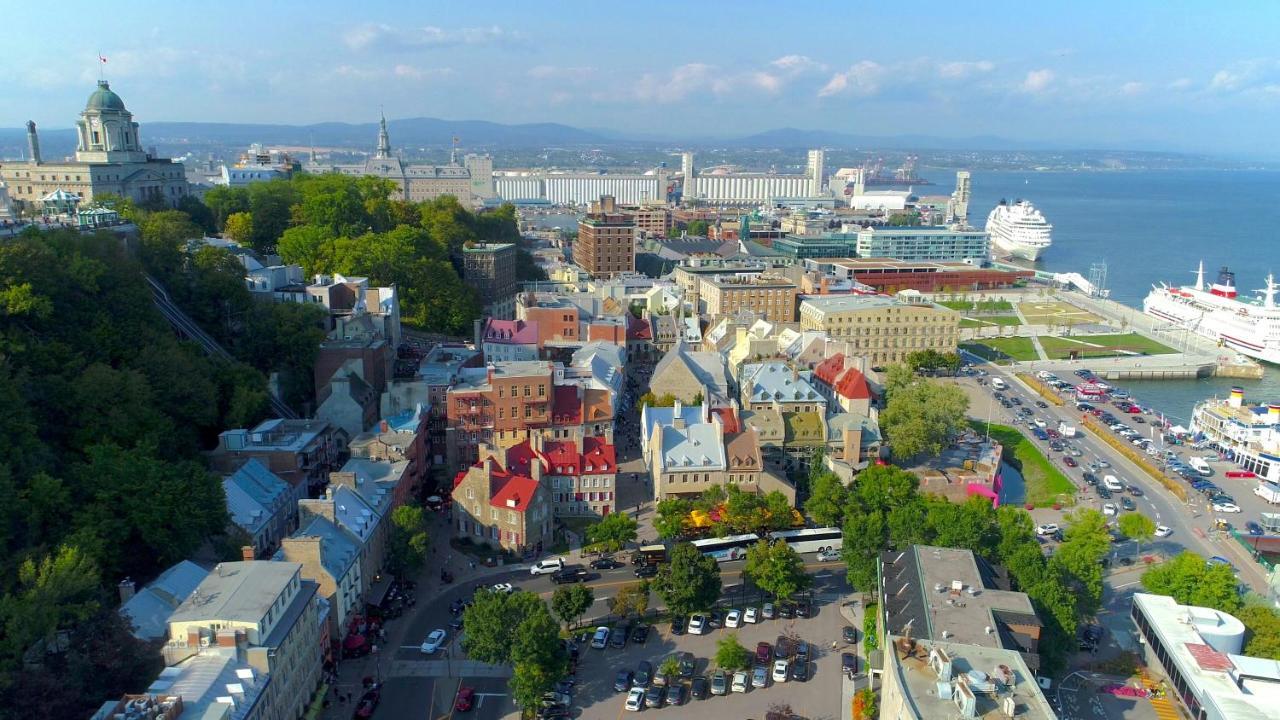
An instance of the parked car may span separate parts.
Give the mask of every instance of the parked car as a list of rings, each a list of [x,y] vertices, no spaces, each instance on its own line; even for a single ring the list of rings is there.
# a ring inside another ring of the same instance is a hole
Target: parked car
[[[677,636],[685,634],[688,620],[684,616],[680,615],[681,616],[673,616],[671,620],[670,630],[671,634]]]
[[[769,670],[768,666],[762,665],[754,668],[752,675],[752,686],[758,688],[764,688],[769,686]]]
[[[657,576],[658,566],[655,564],[647,564],[643,565],[635,566],[634,575],[637,578],[649,578]]]
[[[623,567],[623,563],[610,556],[605,556],[592,560],[589,565],[592,569],[603,570],[617,569]]]
[[[643,709],[645,704],[645,688],[636,687],[631,689],[624,704],[626,711],[639,711]]]
[[[752,606],[746,608],[743,614],[742,621],[748,624],[756,624],[759,620],[757,607]]]
[[[818,551],[817,556],[817,562],[828,562],[839,561],[841,558],[841,553],[839,550],[829,549]]]
[[[1108,502],[1103,504],[1102,511],[1105,516],[1116,516],[1118,511],[1116,505],[1113,503]]]
[[[655,684],[648,687],[644,694],[644,703],[646,708],[661,708],[663,703],[665,692],[664,688]]]
[[[710,686],[710,691],[712,695],[724,695],[728,693],[728,685],[729,679],[727,673],[722,669],[718,669],[711,675]]]
[[[696,613],[689,618],[688,625],[688,633],[695,635],[700,635],[705,633],[707,629],[708,623],[706,616],[700,613]]]
[[[856,655],[853,653],[846,652],[841,654],[842,670],[847,676],[851,678],[857,673],[857,664]]]
[[[653,667],[651,662],[645,660],[639,662],[633,681],[633,686],[646,687],[653,681]]]
[[[857,635],[855,629],[851,626],[844,626],[842,629],[842,641],[849,644],[856,642]]]
[[[757,643],[755,654],[755,662],[758,664],[767,664],[772,659],[773,651],[772,646],[767,642],[762,642]]]
[[[675,656],[679,665],[679,677],[683,679],[688,679],[694,676],[696,669],[696,660],[692,654],[688,652],[682,651],[676,653]]]
[[[535,576],[554,573],[564,568],[564,559],[558,558],[545,559],[535,562],[530,568],[530,574]]]
[[[421,645],[421,652],[425,654],[432,654],[438,650],[445,642],[447,635],[445,630],[441,629],[434,629],[427,637]]]
[[[1154,536],[1158,538],[1162,538],[1170,536],[1173,532],[1173,531],[1170,527],[1162,525],[1157,525],[1155,529]]]
[[[1242,512],[1238,506],[1232,503],[1226,502],[1221,503],[1212,503],[1212,509],[1214,512],[1233,513],[1238,513]]]
[[[740,610],[736,609],[731,609],[726,613],[725,626],[727,628],[740,628],[742,615]]]
[[[632,671],[624,669],[619,671],[615,676],[614,691],[624,692],[629,690],[633,685],[633,681],[634,675]]]
[[[594,649],[604,649],[608,644],[610,633],[610,628],[606,626],[599,626],[596,630],[591,641],[591,647]]]
[[[786,659],[780,659],[773,662],[772,677],[773,682],[784,682],[788,680],[790,675],[790,661]]]
[[[771,620],[776,617],[775,606],[771,603],[764,603],[761,609],[761,614],[764,619]]]
[[[457,712],[465,712],[469,711],[474,707],[475,691],[474,687],[464,686],[460,686],[455,697],[454,710]]]
[[[791,679],[801,682],[807,681],[808,677],[808,661],[802,661],[797,658],[791,665]]]
[[[628,626],[616,628],[610,633],[609,640],[609,646],[620,649],[625,648],[632,628]]]
[[[732,679],[731,688],[731,692],[740,692],[744,693],[748,691],[750,687],[750,677],[745,670],[739,670],[734,672]]]
[[[631,642],[634,644],[644,644],[647,640],[651,626],[644,624],[637,624],[631,631]]]
[[[690,694],[692,698],[699,700],[705,699],[708,695],[709,684],[706,677],[700,676],[693,678],[690,684]]]
[[[678,706],[684,704],[686,699],[685,692],[685,684],[676,682],[669,685],[666,689],[666,695],[665,699],[667,705]]]
[[[1259,523],[1252,521],[1246,521],[1245,527],[1248,534],[1252,536],[1259,536],[1264,535],[1264,531],[1262,527]]]
[[[1059,526],[1054,523],[1046,523],[1037,526],[1036,531],[1037,535],[1042,536],[1047,536],[1052,535],[1059,530]]]

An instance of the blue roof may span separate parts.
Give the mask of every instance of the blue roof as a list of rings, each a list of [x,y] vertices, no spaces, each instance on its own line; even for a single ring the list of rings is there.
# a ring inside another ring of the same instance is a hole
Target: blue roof
[[[120,611],[124,616],[132,621],[134,636],[145,640],[162,639],[167,632],[168,621],[178,606],[191,595],[210,572],[191,561],[184,560],[170,567],[121,606]]]
[[[336,580],[343,578],[360,556],[360,545],[350,534],[324,517],[314,516],[308,524],[297,532],[294,537],[312,536],[321,538],[321,549],[320,558],[322,566]]]
[[[251,459],[230,475],[224,478],[223,483],[229,512],[234,522],[251,534],[256,533],[269,521],[281,499],[290,495],[290,486],[271,472],[258,459]]]
[[[416,432],[421,420],[421,417],[428,412],[430,408],[430,404],[426,402],[420,402],[411,410],[407,410],[385,418],[390,430],[397,432]]]

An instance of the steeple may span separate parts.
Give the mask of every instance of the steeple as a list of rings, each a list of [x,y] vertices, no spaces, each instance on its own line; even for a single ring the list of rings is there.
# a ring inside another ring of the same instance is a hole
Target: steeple
[[[382,114],[378,139],[378,144],[375,157],[379,159],[391,159],[391,150],[385,115],[386,114]]]

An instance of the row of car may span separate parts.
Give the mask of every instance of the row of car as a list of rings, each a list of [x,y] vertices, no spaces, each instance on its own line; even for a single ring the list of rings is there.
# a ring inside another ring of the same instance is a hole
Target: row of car
[[[618,672],[614,685],[616,691],[628,693],[623,707],[629,711],[637,711],[647,708],[659,708],[665,705],[682,705],[689,699],[702,700],[709,696],[748,692],[753,688],[766,688],[772,683],[809,680],[810,646],[804,641],[793,642],[781,635],[773,646],[763,641],[757,645],[751,670],[744,669],[728,670],[719,667],[708,677],[696,674],[696,660],[688,652],[679,652],[672,655],[679,667],[679,676],[670,679],[659,672],[647,661],[642,661],[635,672],[625,669]]]

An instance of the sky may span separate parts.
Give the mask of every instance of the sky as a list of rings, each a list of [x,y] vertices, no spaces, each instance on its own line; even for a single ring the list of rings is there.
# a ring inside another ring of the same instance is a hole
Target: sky
[[[1279,157],[1280,2],[1196,2],[1163,1],[983,2],[697,2],[416,2],[307,0],[190,2],[135,0],[110,5],[62,0],[55,18],[40,3],[8,2],[0,16],[8,30],[0,47],[0,127],[17,127],[32,118],[42,127],[71,127],[101,71],[140,121],[199,121],[307,124],[327,121],[370,122],[383,110],[389,118],[479,119],[505,123],[553,122],[636,135],[687,138],[735,137],[784,126],[867,135],[992,136],[1081,148],[1116,147]],[[63,28],[61,18],[85,18]]]

